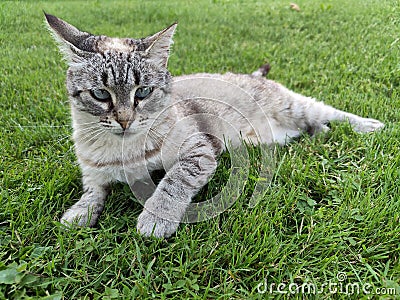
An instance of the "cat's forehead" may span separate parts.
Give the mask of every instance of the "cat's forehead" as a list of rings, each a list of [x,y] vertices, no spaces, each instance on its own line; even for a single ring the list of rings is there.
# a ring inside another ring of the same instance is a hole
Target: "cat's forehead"
[[[134,51],[138,48],[139,43],[137,40],[126,38],[116,38],[105,36],[99,36],[97,42],[97,51],[102,53],[107,52],[115,52],[130,53]]]

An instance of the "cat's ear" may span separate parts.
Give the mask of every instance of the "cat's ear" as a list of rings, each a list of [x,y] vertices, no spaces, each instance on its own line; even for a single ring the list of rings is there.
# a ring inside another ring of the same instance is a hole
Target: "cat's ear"
[[[74,62],[80,62],[84,58],[88,56],[93,54],[94,50],[94,40],[89,38],[94,36],[89,33],[80,31],[75,27],[64,21],[52,15],[44,13],[48,26],[48,27],[56,41],[59,43],[60,49],[69,63]]]
[[[150,45],[145,49],[145,54],[150,61],[161,67],[166,67],[168,62],[169,54],[171,46],[173,42],[172,38],[174,33],[177,26],[176,22],[171,25],[163,30],[151,36],[146,38],[145,41]]]

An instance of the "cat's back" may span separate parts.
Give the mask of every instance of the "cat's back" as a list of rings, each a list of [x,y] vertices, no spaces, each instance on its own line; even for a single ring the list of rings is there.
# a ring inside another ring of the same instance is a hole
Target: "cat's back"
[[[225,74],[217,74],[199,73],[197,74],[187,75],[175,77],[172,86],[172,98],[180,115],[184,118],[190,115],[197,115],[195,118],[199,124],[207,124],[207,130],[214,134],[228,136],[232,141],[239,142],[237,138],[242,134],[248,137],[255,136],[255,131],[264,133],[262,141],[268,143],[272,141],[272,134],[267,134],[270,130],[265,121],[277,111],[288,95],[285,88],[276,82],[260,77],[256,77],[251,75],[227,73]]]
[[[246,74],[238,74],[230,73],[220,74],[199,73],[195,74],[174,77],[173,84],[173,100],[178,101],[183,99],[187,100],[191,99],[193,102],[197,102],[199,107],[202,111],[207,110],[213,111],[218,110],[226,111],[227,110],[236,110],[244,114],[251,113],[262,108],[267,111],[272,111],[278,108],[291,94],[287,89],[280,84],[262,77],[259,77]]]

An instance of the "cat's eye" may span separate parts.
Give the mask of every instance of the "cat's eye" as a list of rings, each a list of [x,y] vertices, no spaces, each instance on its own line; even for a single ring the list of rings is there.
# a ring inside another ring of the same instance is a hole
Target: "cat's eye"
[[[135,99],[140,100],[141,100],[147,97],[153,90],[153,88],[151,87],[139,87],[135,92]]]
[[[110,101],[111,99],[111,94],[107,91],[103,89],[95,89],[90,91],[92,97],[99,101]]]

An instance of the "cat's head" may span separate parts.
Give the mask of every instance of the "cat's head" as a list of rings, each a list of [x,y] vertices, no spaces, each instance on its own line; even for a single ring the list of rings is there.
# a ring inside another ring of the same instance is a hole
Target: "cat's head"
[[[54,16],[45,14],[46,20],[66,59],[69,66],[67,74],[67,88],[73,107],[80,112],[89,114],[98,120],[98,126],[116,134],[122,134],[139,132],[148,127],[155,116],[166,107],[165,95],[168,91],[167,86],[171,80],[171,76],[167,69],[167,65],[172,38],[177,24],[175,23],[160,32],[142,39],[122,38],[113,38],[102,35],[98,36],[81,31],[64,21]]]

